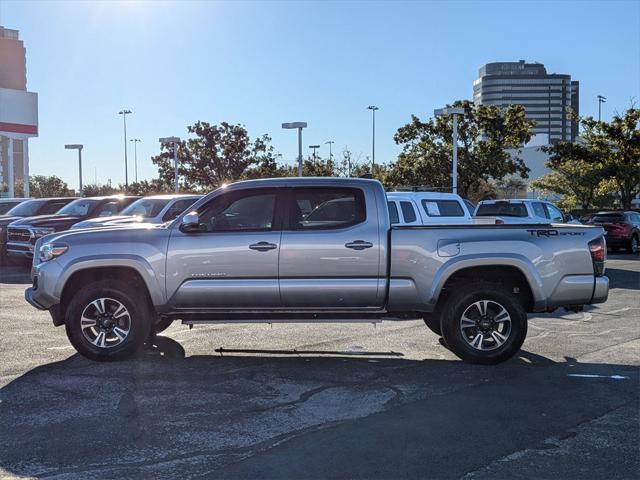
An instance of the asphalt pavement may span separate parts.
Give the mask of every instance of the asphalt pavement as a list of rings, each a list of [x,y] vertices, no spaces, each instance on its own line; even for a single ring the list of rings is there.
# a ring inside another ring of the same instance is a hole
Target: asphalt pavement
[[[178,478],[316,479],[325,478],[398,479],[409,478],[518,479],[631,479],[640,478],[640,258],[623,254],[611,256],[607,266],[612,286],[609,301],[580,313],[555,313],[530,317],[529,334],[522,351],[510,361],[494,367],[467,365],[447,351],[421,321],[387,322],[377,325],[294,324],[185,326],[176,322],[133,360],[107,364],[91,362],[76,354],[68,342],[63,328],[54,328],[47,313],[34,310],[22,298],[29,279],[25,268],[0,266],[0,478],[26,477],[63,479]]]

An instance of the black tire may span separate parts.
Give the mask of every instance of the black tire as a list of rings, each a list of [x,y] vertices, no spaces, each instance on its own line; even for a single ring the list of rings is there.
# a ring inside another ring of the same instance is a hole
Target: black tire
[[[72,299],[66,311],[65,320],[66,333],[71,343],[80,354],[92,360],[99,361],[114,361],[124,359],[136,353],[143,345],[149,334],[151,326],[152,310],[146,297],[139,289],[131,288],[130,282],[112,279],[107,279],[90,283],[79,290]],[[126,308],[127,315],[118,319],[105,319],[120,328],[117,335],[112,331],[105,330],[101,338],[102,327],[98,327],[101,323],[97,306],[92,306],[92,302],[100,302],[102,309],[106,315],[118,313],[115,307],[119,304]],[[95,322],[95,326],[83,328],[81,319],[84,313],[90,320]],[[123,340],[119,338],[126,327],[127,333]],[[107,345],[109,338],[113,339],[111,345]],[[94,343],[90,340],[92,336],[96,337]],[[126,322],[126,326],[122,324],[116,322]],[[105,299],[101,303],[99,299]]]
[[[479,282],[463,284],[456,287],[443,306],[441,317],[441,327],[444,340],[451,351],[457,356],[466,362],[477,364],[494,365],[508,360],[519,351],[527,335],[527,314],[517,297],[498,284]],[[483,317],[477,305],[487,300],[484,308],[486,315]],[[510,321],[505,321],[502,310],[506,310]],[[475,323],[461,319],[465,312],[467,318],[471,318]],[[502,344],[497,343],[501,336],[505,339]],[[481,348],[473,346],[477,342]]]
[[[163,318],[159,318],[153,326],[151,331],[155,334],[161,333],[170,327],[174,320],[170,318],[165,317]]]
[[[439,336],[442,336],[441,330],[440,319],[440,315],[431,315],[425,316],[423,318],[426,325],[432,332]]]
[[[627,248],[628,253],[633,254],[638,254],[640,251],[640,239],[637,234],[634,234],[631,238],[628,243]]]

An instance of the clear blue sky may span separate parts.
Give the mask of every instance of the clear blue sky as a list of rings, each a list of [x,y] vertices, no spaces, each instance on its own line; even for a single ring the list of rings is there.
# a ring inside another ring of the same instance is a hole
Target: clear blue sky
[[[371,155],[371,115],[366,105],[378,104],[376,161],[392,162],[399,151],[392,138],[396,129],[408,121],[411,114],[430,116],[435,108],[459,98],[472,98],[472,83],[480,66],[491,61],[542,61],[550,72],[568,73],[581,82],[581,114],[597,115],[596,94],[608,96],[604,117],[628,107],[631,99],[640,100],[640,2],[473,1],[427,2],[143,2],[76,2],[0,0],[0,25],[18,29],[27,49],[28,89],[39,93],[40,136],[30,142],[31,170],[33,174],[57,174],[76,188],[77,174],[74,152],[63,150],[64,143],[84,143],[85,183],[93,182],[95,167],[99,183],[124,181],[121,107],[132,109],[128,124],[129,134],[143,140],[138,149],[139,178],[152,178],[156,171],[148,158],[158,152],[158,136],[186,135],[186,125],[198,121],[243,123],[253,137],[267,132],[285,161],[292,163],[297,153],[295,132],[280,130],[282,121],[307,121],[310,127],[304,132],[305,154],[310,143],[322,144],[321,154],[328,155],[324,141],[335,140],[334,154],[347,146],[356,154]]]

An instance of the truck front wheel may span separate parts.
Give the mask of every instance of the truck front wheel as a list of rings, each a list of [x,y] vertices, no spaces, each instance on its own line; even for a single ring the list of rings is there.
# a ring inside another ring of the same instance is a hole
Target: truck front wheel
[[[466,362],[480,364],[496,364],[507,360],[517,353],[525,340],[527,332],[527,313],[516,297],[499,284],[476,283],[458,286],[447,300],[443,308],[441,323],[442,334],[446,343],[453,353]]]
[[[66,311],[65,324],[68,338],[78,352],[89,359],[97,361],[110,361],[123,359],[130,356],[140,349],[149,334],[151,326],[151,312],[146,299],[141,297],[126,281],[108,279],[91,283],[81,288],[72,299]]]

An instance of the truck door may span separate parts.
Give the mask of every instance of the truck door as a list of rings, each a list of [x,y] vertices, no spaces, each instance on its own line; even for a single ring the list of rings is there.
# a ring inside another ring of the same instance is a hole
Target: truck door
[[[288,195],[280,252],[279,266],[281,299],[285,308],[300,309],[377,309],[382,307],[384,300],[384,279],[380,279],[381,240],[378,225],[377,205],[373,194],[367,195],[361,188],[349,187],[300,187],[291,189]]]
[[[273,188],[254,188],[245,190],[231,191],[215,197],[198,209],[200,228],[197,232],[185,232],[177,228],[172,232],[167,255],[167,293],[174,308],[191,310],[204,309],[249,309],[281,307],[278,284],[278,260],[281,232],[277,212],[278,192]]]

